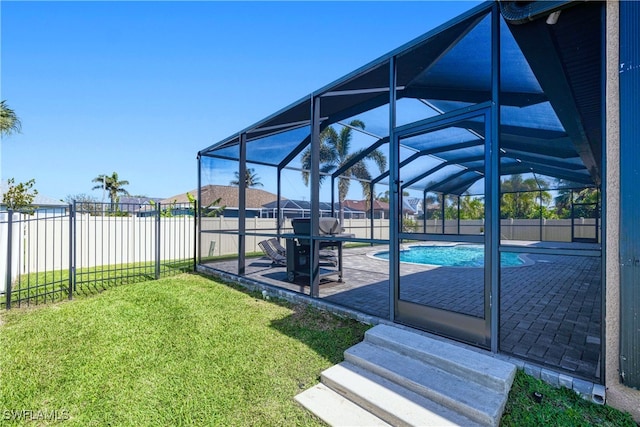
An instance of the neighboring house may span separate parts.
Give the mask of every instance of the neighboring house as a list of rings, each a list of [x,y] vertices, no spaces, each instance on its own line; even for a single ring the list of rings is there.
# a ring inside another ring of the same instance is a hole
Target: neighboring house
[[[345,200],[344,202],[346,207],[354,211],[363,212],[365,213],[361,218],[370,218],[370,210],[366,200]],[[374,215],[374,219],[389,219],[390,208],[389,203],[378,200],[374,200],[373,207]],[[409,218],[413,218],[420,213],[410,204],[405,200],[403,200],[402,212],[404,217]]]
[[[287,199],[281,201],[280,206],[281,211],[284,218],[309,217],[311,214],[311,202],[303,200],[291,200]],[[344,219],[350,219],[365,218],[365,210],[355,209],[347,205],[345,200]],[[277,203],[274,201],[262,206],[261,218],[275,218],[277,210]],[[327,202],[320,202],[320,217],[332,216],[331,204]],[[334,211],[337,217],[339,210],[339,203],[334,203]]]
[[[365,213],[365,218],[370,218],[370,211],[366,200],[344,200],[345,208],[347,208],[356,211],[360,211]],[[374,200],[373,206],[374,218],[377,219],[383,218],[381,219],[389,218],[389,203],[377,200]]]
[[[39,193],[34,197],[33,205],[36,207],[35,212],[39,214],[55,214],[64,213],[69,205],[61,200],[57,200],[51,197]],[[0,211],[6,211],[6,206],[2,203],[3,196],[8,190],[8,185],[6,181],[0,181],[0,193],[2,197],[0,197]]]
[[[411,211],[407,213],[413,218],[421,216],[423,212],[422,209],[422,199],[415,197],[407,197],[403,199],[403,207]]]
[[[118,209],[123,212],[134,214],[142,210],[146,210],[152,205],[152,201],[155,203],[161,202],[162,198],[154,197],[136,197],[124,196],[119,198],[118,203]]]
[[[203,209],[210,207],[225,207],[220,215],[226,217],[238,217],[239,192],[237,186],[215,185],[206,185],[201,188],[200,199],[200,204]],[[274,194],[260,189],[250,188],[246,188],[246,217],[249,218],[261,217],[262,210],[264,205],[274,202],[278,197]],[[183,206],[190,202],[187,193],[182,193],[159,201],[164,206],[168,206],[174,203]],[[197,199],[199,195],[197,189],[187,192]],[[214,203],[219,199],[219,203]]]

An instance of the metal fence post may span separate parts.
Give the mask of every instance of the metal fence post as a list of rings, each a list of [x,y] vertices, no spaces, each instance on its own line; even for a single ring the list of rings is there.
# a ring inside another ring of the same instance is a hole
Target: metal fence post
[[[13,210],[8,209],[8,218],[7,241],[7,249],[6,282],[6,308],[8,311],[11,307],[12,279],[11,264],[12,266],[12,242],[13,214]]]
[[[161,208],[161,203],[159,201],[156,206],[156,216],[155,239],[155,279],[160,279],[160,258],[161,254],[160,245],[161,244],[160,239]]]
[[[198,200],[193,200],[194,212],[194,230],[193,253],[193,271],[195,272],[197,268],[198,238],[198,217],[199,219],[198,209],[199,207]]]
[[[75,226],[76,200],[69,204],[69,282],[68,299],[71,300],[75,289],[76,278],[75,263]]]

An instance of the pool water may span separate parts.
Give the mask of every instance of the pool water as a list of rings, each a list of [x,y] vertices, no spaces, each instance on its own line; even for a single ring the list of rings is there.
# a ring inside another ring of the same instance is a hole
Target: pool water
[[[408,249],[400,252],[400,262],[434,265],[442,266],[461,267],[482,267],[484,264],[484,247],[479,245],[457,245],[455,246],[412,246]],[[524,265],[526,262],[515,253],[510,253],[506,252],[501,254],[501,267],[510,267]],[[389,251],[377,252],[374,256],[378,258],[389,259]]]

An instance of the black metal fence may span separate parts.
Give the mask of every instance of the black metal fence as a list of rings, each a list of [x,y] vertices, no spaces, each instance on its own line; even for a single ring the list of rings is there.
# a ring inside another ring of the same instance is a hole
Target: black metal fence
[[[86,294],[95,293],[120,284],[144,281],[195,270],[195,231],[194,210],[191,204],[163,206],[159,204],[145,206],[101,203],[74,203],[69,205],[47,206],[35,206],[15,211],[11,210],[0,212],[0,307],[8,309],[17,306],[37,304],[73,298],[73,294]]]

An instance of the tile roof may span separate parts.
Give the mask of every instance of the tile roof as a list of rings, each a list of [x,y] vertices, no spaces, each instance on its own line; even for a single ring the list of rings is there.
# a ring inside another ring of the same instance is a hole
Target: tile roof
[[[221,199],[218,206],[234,207],[238,207],[238,186],[211,185],[202,186],[201,193],[202,198],[201,203],[202,206],[207,206],[219,198]],[[246,208],[260,208],[264,205],[277,200],[277,195],[260,189],[250,188],[246,188]],[[174,202],[179,203],[188,203],[187,192],[164,199],[159,203],[164,204],[169,204]],[[197,198],[198,191],[195,189],[188,192]],[[283,196],[281,200],[286,200]]]
[[[360,211],[364,211],[364,212],[368,211],[367,206],[367,200],[345,200],[344,203],[345,207],[354,210]],[[378,200],[374,200],[374,211],[389,211],[389,204]]]

